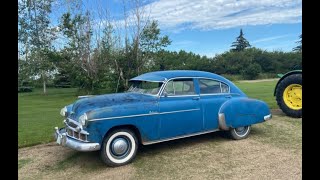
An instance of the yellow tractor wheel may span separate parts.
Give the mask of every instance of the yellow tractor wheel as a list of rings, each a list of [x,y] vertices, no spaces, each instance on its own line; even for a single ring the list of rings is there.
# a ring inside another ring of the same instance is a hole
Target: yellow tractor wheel
[[[276,97],[277,103],[280,108],[286,115],[297,118],[302,117],[302,74],[291,74],[282,79],[279,83],[276,90]]]

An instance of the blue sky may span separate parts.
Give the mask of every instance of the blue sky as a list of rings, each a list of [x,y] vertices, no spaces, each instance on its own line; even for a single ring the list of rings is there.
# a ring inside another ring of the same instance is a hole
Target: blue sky
[[[223,52],[229,50],[231,44],[239,34],[240,28],[242,28],[246,39],[250,42],[252,46],[270,51],[276,50],[287,51],[291,51],[296,44],[302,31],[302,0],[140,0],[146,15],[151,19],[158,20],[162,35],[168,35],[173,43],[165,49],[177,51],[183,50],[210,57]],[[97,4],[108,8],[113,19],[119,22],[123,21],[123,2],[128,0],[84,0],[85,6],[89,6],[97,8]]]

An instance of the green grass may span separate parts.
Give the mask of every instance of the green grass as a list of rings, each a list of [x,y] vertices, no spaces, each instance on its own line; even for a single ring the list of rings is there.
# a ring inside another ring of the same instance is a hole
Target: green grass
[[[18,161],[18,169],[22,168],[22,167],[33,160],[29,159],[21,159],[19,160]]]
[[[63,89],[48,89],[48,95],[42,95],[41,89],[37,89],[33,92],[29,93],[18,93],[18,147],[29,146],[42,143],[46,143],[54,140],[54,127],[57,126],[61,127],[63,119],[60,114],[60,109],[66,105],[71,103],[78,98],[74,95],[76,94],[76,89],[70,88]]]
[[[71,88],[65,88],[57,89],[51,88],[53,89],[48,89],[48,93],[45,97],[42,93],[41,89],[35,89],[35,91],[30,93],[18,93],[18,147],[32,146],[37,144],[50,142],[54,140],[54,126],[63,127],[62,121],[63,119],[60,115],[60,109],[66,105],[73,103],[77,98],[77,89]],[[273,95],[274,88],[277,81],[263,82],[250,83],[240,82],[236,82],[234,83],[250,97],[260,99],[268,103],[270,108],[278,108],[275,99]]]
[[[245,93],[251,98],[259,99],[264,101],[268,104],[271,109],[275,109],[278,108],[275,98],[273,95],[275,86],[276,86],[277,80],[273,80],[275,81],[257,82],[253,82],[255,83],[249,82],[235,82],[236,85]]]

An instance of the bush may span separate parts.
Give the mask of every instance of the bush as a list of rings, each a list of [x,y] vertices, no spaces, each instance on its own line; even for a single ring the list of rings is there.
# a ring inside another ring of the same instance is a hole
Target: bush
[[[262,69],[260,65],[256,63],[252,63],[243,70],[242,69],[241,74],[244,78],[245,79],[251,80],[256,79],[258,79],[256,78],[260,75],[258,74],[261,73]]]
[[[18,87],[18,93],[25,92],[32,92],[33,90],[33,88],[31,87],[21,86],[23,87]]]

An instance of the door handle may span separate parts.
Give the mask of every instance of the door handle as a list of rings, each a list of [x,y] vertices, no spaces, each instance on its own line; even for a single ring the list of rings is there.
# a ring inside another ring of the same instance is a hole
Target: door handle
[[[193,97],[192,100],[199,100],[201,98],[199,97]]]
[[[231,95],[227,95],[227,96],[224,97],[226,98],[231,98],[232,96]]]

